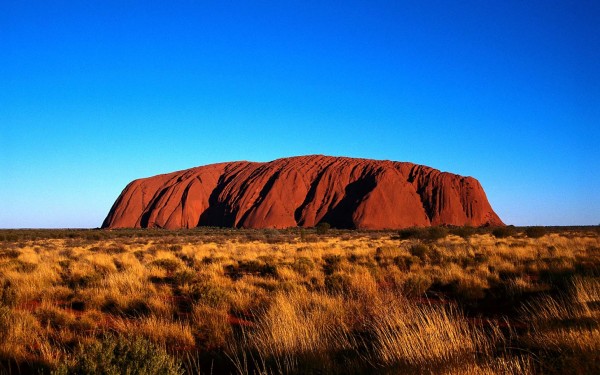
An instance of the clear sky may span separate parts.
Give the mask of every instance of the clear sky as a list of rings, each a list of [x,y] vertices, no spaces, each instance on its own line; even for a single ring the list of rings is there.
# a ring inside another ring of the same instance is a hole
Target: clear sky
[[[480,179],[494,209],[506,223],[518,225],[600,225],[600,2],[595,0],[565,1],[324,1],[120,1],[1,1],[0,10],[0,227],[99,227],[123,187],[133,179],[216,162],[240,160],[265,161],[287,156],[318,154],[409,161]]]

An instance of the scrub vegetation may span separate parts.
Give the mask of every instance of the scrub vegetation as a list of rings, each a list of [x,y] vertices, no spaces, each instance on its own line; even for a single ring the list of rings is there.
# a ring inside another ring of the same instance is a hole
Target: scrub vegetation
[[[323,226],[317,229],[239,230],[204,228],[183,231],[143,230],[0,230],[0,373],[109,374],[181,374],[185,373],[300,374],[432,373],[437,374],[600,374],[600,232],[598,227],[564,228],[437,228],[394,231],[341,231]]]

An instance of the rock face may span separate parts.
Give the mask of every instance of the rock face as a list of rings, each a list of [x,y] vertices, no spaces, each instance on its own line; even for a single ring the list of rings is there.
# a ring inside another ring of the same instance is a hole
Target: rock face
[[[328,222],[332,227],[366,229],[393,229],[416,226],[447,225],[504,225],[492,209],[479,182],[471,177],[464,177],[412,163],[315,155],[279,159],[265,164],[245,161],[215,164],[136,180],[127,185],[112,207],[102,226],[104,228],[164,228],[171,229],[210,226],[246,228],[265,228],[312,227],[321,222]]]

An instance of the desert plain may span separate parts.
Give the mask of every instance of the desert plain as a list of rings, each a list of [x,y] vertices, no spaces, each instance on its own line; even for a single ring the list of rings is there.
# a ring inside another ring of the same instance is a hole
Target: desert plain
[[[229,374],[397,374],[401,373],[448,374],[587,374],[600,373],[600,227],[547,228],[543,227],[514,228],[435,227],[385,231],[335,230],[323,225],[313,229],[257,230],[205,228],[172,231],[155,229],[85,230],[0,230],[0,373],[105,374]]]

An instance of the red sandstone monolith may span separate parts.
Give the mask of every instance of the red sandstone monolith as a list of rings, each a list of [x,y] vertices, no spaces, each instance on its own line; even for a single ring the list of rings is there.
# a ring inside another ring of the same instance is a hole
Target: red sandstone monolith
[[[263,163],[241,161],[209,165],[136,180],[127,185],[112,207],[102,226],[106,228],[163,228],[172,229],[211,226],[245,228],[265,228],[312,227],[321,222],[328,222],[332,227],[364,229],[395,229],[417,226],[446,225],[497,226],[503,224],[491,207],[479,182],[471,177],[464,177],[411,163],[316,155],[285,158]]]

